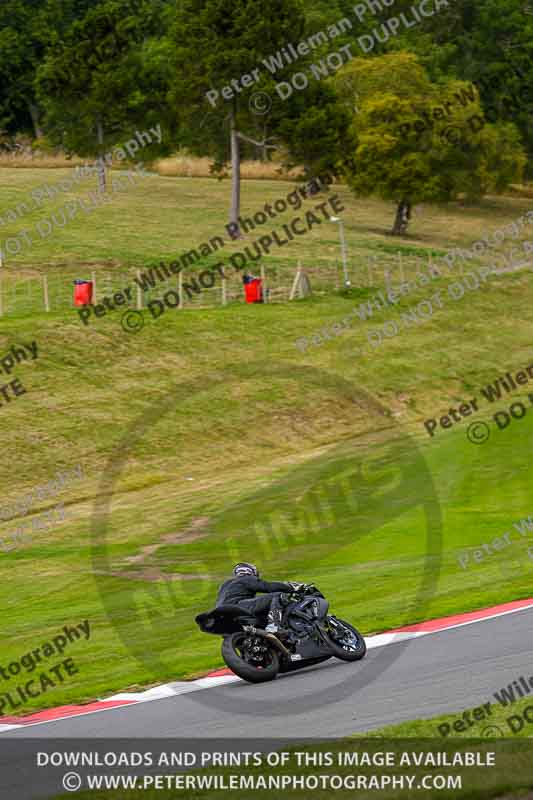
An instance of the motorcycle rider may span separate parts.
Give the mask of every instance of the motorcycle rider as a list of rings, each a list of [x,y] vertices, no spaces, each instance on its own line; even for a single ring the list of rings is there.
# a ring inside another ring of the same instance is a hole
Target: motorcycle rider
[[[257,567],[253,564],[245,562],[240,562],[233,567],[233,577],[225,581],[219,589],[216,601],[216,607],[229,604],[235,604],[241,606],[246,611],[255,616],[259,615],[263,612],[268,611],[268,623],[265,630],[270,633],[278,633],[282,618],[282,606],[287,600],[285,593],[290,593],[303,584],[299,584],[284,582],[268,582],[260,579]],[[258,592],[263,593],[260,597],[254,597]]]

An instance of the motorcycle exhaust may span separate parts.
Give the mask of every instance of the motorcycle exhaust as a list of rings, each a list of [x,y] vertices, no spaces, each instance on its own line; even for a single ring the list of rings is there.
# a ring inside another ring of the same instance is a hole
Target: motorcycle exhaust
[[[268,633],[264,630],[253,626],[243,626],[243,629],[247,632],[255,635],[259,634],[263,638],[270,640],[274,645],[278,649],[290,658],[291,657],[291,653],[276,636],[272,633]]]
[[[262,631],[258,630],[263,637],[271,641],[274,645],[278,649],[290,658],[291,657],[291,653],[275,635],[271,633],[263,633]]]

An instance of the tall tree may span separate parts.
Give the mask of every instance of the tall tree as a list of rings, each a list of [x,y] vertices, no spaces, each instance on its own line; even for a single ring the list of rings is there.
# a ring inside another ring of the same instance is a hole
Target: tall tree
[[[175,47],[176,80],[172,96],[182,116],[182,128],[186,139],[196,138],[195,150],[212,156],[218,168],[230,161],[232,169],[232,188],[229,221],[236,226],[240,211],[240,166],[242,145],[250,145],[264,149],[274,147],[272,136],[257,119],[264,114],[254,114],[254,97],[260,104],[261,98],[268,104],[272,101],[272,91],[263,97],[257,93],[273,86],[272,78],[263,62],[290,42],[300,39],[304,30],[305,19],[301,0],[272,0],[267,9],[261,0],[182,0],[172,34]],[[275,75],[275,81],[282,80],[288,69],[280,68]],[[259,127],[263,128],[263,138],[251,136]],[[213,92],[211,104],[206,96],[209,91]],[[199,132],[197,126],[207,117]]]
[[[475,83],[481,89],[481,102],[491,121],[513,122],[519,129],[529,157],[526,174],[533,175],[533,127],[531,123],[533,108],[533,14],[530,4],[521,0],[453,0],[448,7],[425,19],[421,24],[401,38],[417,54],[433,81],[454,78]],[[405,4],[411,0],[398,0]],[[395,4],[395,10],[403,10]]]
[[[74,21],[84,15],[92,4],[92,0],[2,0],[0,7],[0,128],[5,128],[11,132],[33,132],[36,138],[44,136],[40,107],[36,96],[35,83],[36,74],[49,46],[60,38]]]
[[[344,159],[345,172],[351,188],[360,195],[376,194],[397,204],[392,234],[406,233],[412,205],[422,202],[445,202],[464,195],[469,199],[475,199],[490,191],[501,192],[513,181],[520,180],[526,161],[518,130],[510,123],[489,124],[485,119],[476,89],[470,84],[454,81],[439,85],[433,84],[413,54],[397,53],[370,59],[355,59],[336,75],[334,82],[340,95],[349,103],[357,93],[359,107],[352,120],[351,131],[355,143],[354,148]]]
[[[274,105],[273,122],[288,151],[288,167],[303,165],[308,178],[326,172],[338,173],[341,154],[353,145],[349,132],[352,114],[345,104],[341,102],[331,83],[325,80],[315,80],[302,92],[295,92],[282,107]]]
[[[160,0],[101,0],[97,6],[90,9],[82,19],[74,22],[63,37],[50,48],[37,75],[38,95],[46,111],[49,135],[67,149],[83,155],[100,156],[116,144],[130,137],[137,126],[145,130],[158,123],[168,121],[168,106],[166,99],[169,76],[168,50],[164,38],[164,7]],[[100,159],[100,190],[105,191],[105,163]]]

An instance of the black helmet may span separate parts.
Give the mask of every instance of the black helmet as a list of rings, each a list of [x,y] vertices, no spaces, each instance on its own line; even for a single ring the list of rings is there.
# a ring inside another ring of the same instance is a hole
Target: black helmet
[[[238,576],[251,575],[259,578],[258,568],[253,564],[245,562],[240,562],[234,566],[233,571],[233,575]]]

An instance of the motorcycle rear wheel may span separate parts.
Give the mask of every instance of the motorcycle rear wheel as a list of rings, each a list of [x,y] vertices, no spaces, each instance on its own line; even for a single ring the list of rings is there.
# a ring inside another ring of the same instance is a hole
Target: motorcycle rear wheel
[[[366,655],[366,644],[364,638],[354,626],[339,618],[335,618],[336,622],[341,624],[347,631],[347,636],[341,640],[335,639],[330,635],[328,635],[328,640],[335,657],[341,660],[350,662],[360,660]],[[346,642],[344,646],[339,642]]]
[[[229,668],[240,677],[249,682],[254,683],[260,683],[274,680],[279,670],[280,666],[279,656],[276,650],[272,646],[268,645],[268,663],[264,663],[256,666],[245,659],[240,654],[240,647],[244,640],[250,637],[247,633],[238,632],[224,638],[221,649],[222,657]]]

